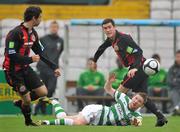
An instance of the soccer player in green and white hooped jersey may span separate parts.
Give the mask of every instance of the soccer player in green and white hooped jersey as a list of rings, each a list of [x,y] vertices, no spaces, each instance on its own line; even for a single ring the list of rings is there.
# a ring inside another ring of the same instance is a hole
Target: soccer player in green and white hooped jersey
[[[40,121],[41,125],[113,125],[122,126],[133,125],[138,126],[142,125],[142,117],[139,111],[138,110],[146,101],[146,94],[142,93],[138,93],[131,99],[126,95],[115,90],[111,86],[113,81],[115,81],[115,75],[111,74],[105,84],[104,88],[107,93],[114,97],[117,103],[111,106],[111,107],[100,105],[94,104],[85,106],[83,110],[76,115],[72,116],[67,116],[63,109],[60,105],[58,101],[54,100],[50,101],[53,106],[55,109],[56,119],[50,120],[44,120]]]

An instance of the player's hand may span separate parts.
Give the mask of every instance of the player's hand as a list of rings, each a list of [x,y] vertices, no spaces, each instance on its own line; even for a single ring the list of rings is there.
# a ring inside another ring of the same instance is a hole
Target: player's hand
[[[137,126],[141,126],[142,124],[142,123],[141,119],[133,118],[135,119],[131,120],[131,125]]]
[[[110,73],[108,79],[109,82],[111,83],[115,81],[116,80],[116,76],[115,73]]]
[[[38,55],[32,55],[31,57],[33,62],[38,62],[40,60],[40,56]]]
[[[57,77],[61,75],[60,69],[58,68],[54,70],[54,75]]]
[[[136,67],[135,69],[134,67],[133,69],[129,70],[127,76],[133,78],[131,77],[135,77],[134,76],[137,71]]]

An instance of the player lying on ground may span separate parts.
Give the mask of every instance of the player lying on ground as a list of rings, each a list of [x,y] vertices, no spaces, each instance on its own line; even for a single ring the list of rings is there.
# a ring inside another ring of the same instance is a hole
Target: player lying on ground
[[[104,89],[109,94],[115,99],[116,103],[110,107],[94,104],[85,106],[82,111],[77,114],[78,115],[71,116],[67,116],[63,109],[60,105],[58,101],[54,100],[49,100],[49,103],[51,103],[55,109],[56,119],[50,120],[45,120],[40,121],[38,122],[42,125],[113,125],[122,126],[133,125],[138,126],[142,125],[142,117],[139,111],[138,112],[138,108],[142,107],[145,102],[146,102],[146,94],[142,93],[138,93],[131,99],[126,95],[123,93],[118,92],[120,91],[115,91],[111,86],[113,81],[115,81],[115,75],[111,74],[106,82]]]

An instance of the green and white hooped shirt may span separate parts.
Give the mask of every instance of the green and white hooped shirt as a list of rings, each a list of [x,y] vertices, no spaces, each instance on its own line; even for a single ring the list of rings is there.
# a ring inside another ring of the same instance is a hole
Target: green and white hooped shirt
[[[134,111],[133,111],[128,108],[128,105],[131,100],[127,95],[118,91],[117,90],[114,94],[114,99],[115,97],[116,104],[112,105],[111,107],[103,106],[103,110],[102,110],[98,125],[112,125],[123,126],[130,125],[130,120],[134,118],[142,119],[142,117],[139,111],[138,110]]]

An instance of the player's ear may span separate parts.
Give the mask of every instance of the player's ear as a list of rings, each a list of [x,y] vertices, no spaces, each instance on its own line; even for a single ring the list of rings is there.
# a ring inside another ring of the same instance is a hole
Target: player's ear
[[[35,16],[33,16],[32,19],[34,22],[36,20]]]
[[[142,109],[144,106],[144,104],[142,104],[141,107]]]

